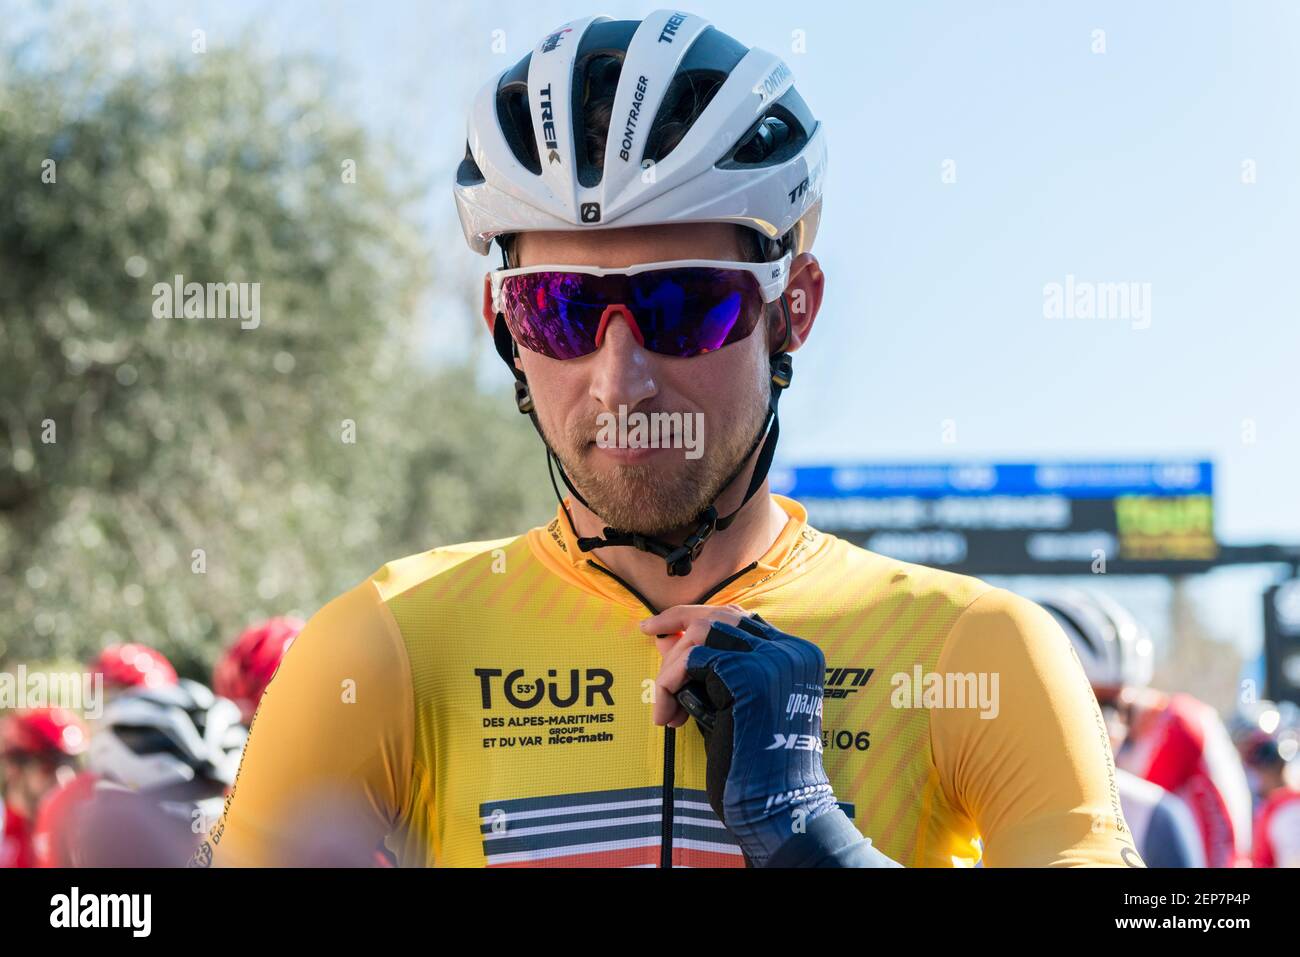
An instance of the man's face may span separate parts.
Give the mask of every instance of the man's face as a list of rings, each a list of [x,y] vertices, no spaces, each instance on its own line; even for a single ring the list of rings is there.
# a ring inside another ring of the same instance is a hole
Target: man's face
[[[602,346],[591,355],[560,361],[520,348],[521,359],[544,435],[574,484],[597,515],[612,526],[649,535],[662,535],[690,524],[719,495],[754,443],[766,415],[770,379],[768,356],[784,332],[770,307],[749,337],[698,357],[676,358],[651,352],[639,346],[626,319],[618,315],[607,328]],[[692,259],[745,261],[737,227],[722,223],[684,226],[643,227],[602,231],[525,233],[516,240],[515,265],[588,265],[615,268],[653,262]],[[619,416],[621,405],[629,413],[681,413],[702,425],[697,457],[688,456],[679,435],[669,448],[609,448],[597,443],[608,415]]]
[[[6,803],[23,816],[31,818],[39,804],[42,797],[58,783],[53,766],[36,758],[24,756],[20,757],[6,754],[3,759],[4,796]]]

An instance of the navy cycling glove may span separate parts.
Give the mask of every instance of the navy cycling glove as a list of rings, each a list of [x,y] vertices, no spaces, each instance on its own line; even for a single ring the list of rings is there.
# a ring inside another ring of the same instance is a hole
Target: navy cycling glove
[[[712,809],[736,839],[750,866],[827,866],[850,867],[897,866],[860,835],[838,805],[822,762],[821,724],[825,659],[817,645],[779,631],[754,615],[734,626],[714,621],[704,644],[691,649],[687,661],[687,678],[703,691],[714,713],[711,729],[697,721],[707,745],[706,789]]]

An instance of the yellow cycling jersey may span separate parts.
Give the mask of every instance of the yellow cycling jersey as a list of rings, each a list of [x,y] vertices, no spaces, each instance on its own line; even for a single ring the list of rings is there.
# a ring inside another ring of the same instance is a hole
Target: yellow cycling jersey
[[[553,522],[513,539],[444,547],[393,562],[316,614],[288,652],[258,709],[235,787],[194,862],[200,865],[266,865],[303,862],[340,831],[357,847],[385,845],[405,866],[745,866],[739,849],[707,804],[703,739],[693,721],[675,731],[652,724],[653,681],[661,665],[655,642],[637,627],[650,612],[627,588],[579,550],[562,512]],[[843,809],[882,852],[906,866],[1026,866],[1142,866],[1122,815],[1106,727],[1071,645],[1051,616],[1029,601],[974,579],[882,557],[812,528],[801,504],[775,495],[789,521],[760,562],[709,598],[711,605],[734,603],[823,648],[827,662],[822,737],[825,768]],[[334,808],[313,825],[313,807]]]

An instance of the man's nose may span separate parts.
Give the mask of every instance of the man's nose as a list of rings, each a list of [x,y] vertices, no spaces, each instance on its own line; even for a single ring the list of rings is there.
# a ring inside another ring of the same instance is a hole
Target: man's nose
[[[644,339],[630,312],[625,306],[614,304],[606,308],[596,335],[595,370],[591,380],[590,393],[605,409],[616,410],[621,404],[631,409],[658,393],[650,354],[644,347]]]

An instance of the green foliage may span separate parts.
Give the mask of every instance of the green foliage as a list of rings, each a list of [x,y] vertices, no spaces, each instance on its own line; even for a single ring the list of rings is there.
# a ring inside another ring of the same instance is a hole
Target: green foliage
[[[268,59],[246,51],[220,50],[114,74],[107,53],[90,45],[67,64],[0,49],[0,179],[0,659],[87,655],[109,640],[141,640],[161,648],[186,673],[204,678],[217,646],[257,616],[293,611],[308,614],[386,560],[446,542],[514,533],[548,516],[550,494],[536,437],[514,409],[502,377],[485,396],[468,370],[422,366],[411,353],[421,301],[440,277],[414,223],[417,188],[400,182],[403,165],[330,104],[325,74],[311,62]],[[158,318],[155,287],[178,274],[187,282],[260,283],[260,326],[244,330],[237,318]],[[355,162],[355,182],[345,182],[346,161]]]

